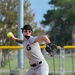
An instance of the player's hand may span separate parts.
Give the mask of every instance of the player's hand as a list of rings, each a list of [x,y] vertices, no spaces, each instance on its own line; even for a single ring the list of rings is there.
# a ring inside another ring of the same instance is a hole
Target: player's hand
[[[14,35],[12,32],[11,39],[16,40],[17,39]]]
[[[48,43],[46,46],[46,50],[52,57],[53,55],[53,51],[56,50],[57,50],[57,46],[56,45],[52,43]]]
[[[16,40],[16,38],[12,32],[8,32],[7,35],[7,37],[12,39],[15,40]]]
[[[11,38],[11,39],[16,40],[17,38],[13,35]]]

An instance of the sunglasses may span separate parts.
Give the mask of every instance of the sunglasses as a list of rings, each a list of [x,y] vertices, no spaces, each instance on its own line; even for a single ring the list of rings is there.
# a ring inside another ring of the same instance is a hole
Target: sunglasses
[[[31,33],[33,31],[29,30],[23,30],[23,32],[27,33],[27,32]]]

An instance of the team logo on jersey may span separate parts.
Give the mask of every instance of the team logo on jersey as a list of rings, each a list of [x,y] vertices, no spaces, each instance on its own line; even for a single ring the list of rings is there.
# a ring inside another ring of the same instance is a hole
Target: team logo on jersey
[[[29,52],[31,49],[30,44],[29,46],[28,44],[26,48]]]

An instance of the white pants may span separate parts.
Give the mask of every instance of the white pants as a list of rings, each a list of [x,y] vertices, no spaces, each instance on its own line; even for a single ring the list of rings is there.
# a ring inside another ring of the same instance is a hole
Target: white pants
[[[49,68],[47,63],[41,62],[43,63],[39,64],[35,67],[30,67],[30,69],[28,70],[26,75],[48,75],[49,73]]]

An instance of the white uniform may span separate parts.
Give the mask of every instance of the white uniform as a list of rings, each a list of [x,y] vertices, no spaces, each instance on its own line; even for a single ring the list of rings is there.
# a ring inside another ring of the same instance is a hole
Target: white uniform
[[[30,65],[35,64],[37,65],[35,66],[30,66],[30,68],[27,73],[26,75],[48,75],[49,69],[48,65],[42,53],[41,52],[40,46],[38,42],[34,43],[34,42],[36,38],[37,37],[33,37],[31,36],[30,38],[22,43],[24,47],[25,52],[29,60]],[[41,61],[43,63],[38,63]]]

